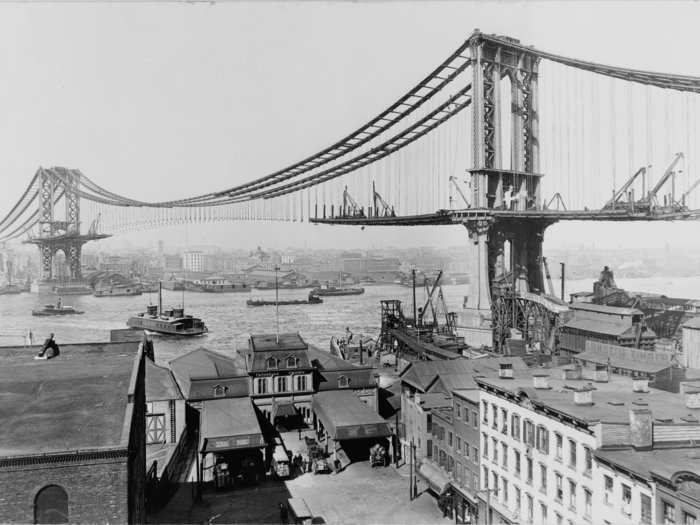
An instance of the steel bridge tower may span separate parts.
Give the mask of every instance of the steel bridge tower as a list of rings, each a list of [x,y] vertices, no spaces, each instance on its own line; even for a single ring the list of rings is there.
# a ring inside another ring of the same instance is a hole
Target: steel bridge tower
[[[69,268],[69,275],[72,280],[82,280],[81,257],[82,246],[89,241],[109,237],[109,235],[92,232],[85,234],[80,234],[80,174],[74,171],[57,167],[49,169],[40,169],[39,178],[39,197],[38,201],[39,227],[38,235],[30,237],[25,243],[37,244],[40,252],[41,273],[40,278],[45,281],[54,279],[53,266],[54,258],[59,251],[63,251]],[[65,220],[57,219],[57,205],[62,197],[65,204]]]
[[[476,30],[469,41],[473,77],[472,82],[472,136],[474,168],[470,170],[472,207],[479,209],[521,211],[542,209],[539,166],[538,83],[538,67],[540,58],[520,45],[518,40],[503,37],[493,38]],[[478,314],[482,327],[500,323],[494,303],[503,297],[524,292],[544,291],[544,280],[541,265],[543,235],[545,230],[553,221],[500,216],[463,221],[468,231],[472,259],[477,265],[474,277],[477,283],[468,302],[468,307]],[[510,121],[509,149],[510,159],[504,159],[503,132],[505,117]],[[510,104],[503,100],[502,93],[509,85]]]

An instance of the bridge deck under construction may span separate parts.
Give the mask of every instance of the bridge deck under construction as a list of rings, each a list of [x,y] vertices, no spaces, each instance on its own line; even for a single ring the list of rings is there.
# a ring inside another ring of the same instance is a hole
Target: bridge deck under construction
[[[447,360],[460,358],[461,354],[440,347],[431,343],[419,340],[410,334],[406,333],[404,330],[392,329],[389,333],[402,344],[410,348],[411,351],[418,355],[424,356],[432,360],[436,359]]]

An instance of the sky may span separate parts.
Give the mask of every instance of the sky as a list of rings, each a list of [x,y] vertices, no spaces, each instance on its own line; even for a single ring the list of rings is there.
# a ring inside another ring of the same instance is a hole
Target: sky
[[[518,37],[523,43],[570,56],[628,67],[700,75],[695,50],[700,49],[700,36],[695,27],[700,10],[697,2],[558,2],[318,2],[116,3],[0,3],[0,216],[11,208],[39,166],[73,166],[113,192],[142,200],[166,200],[228,188],[284,167],[337,140],[394,101],[462,43],[474,29]],[[367,228],[277,224],[230,223],[173,228],[116,237],[103,243],[153,244],[160,238],[173,243],[218,243],[225,247],[314,247],[451,246],[467,241],[465,228]],[[545,246],[657,246],[692,243],[700,224],[560,224],[549,228]]]

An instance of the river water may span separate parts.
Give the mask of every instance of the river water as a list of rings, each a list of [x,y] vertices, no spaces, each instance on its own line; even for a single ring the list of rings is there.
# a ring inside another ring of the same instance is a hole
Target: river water
[[[33,317],[30,310],[44,304],[55,303],[56,296],[24,293],[0,296],[0,346],[23,344],[23,336],[31,329],[36,342],[41,342],[50,332],[54,332],[57,343],[103,341],[108,340],[110,329],[126,328],[126,321],[130,315],[143,311],[150,300],[157,301],[157,294],[121,297],[65,296],[63,302],[86,312],[82,315],[59,317]],[[254,291],[250,293],[215,294],[188,292],[184,294],[186,313],[201,317],[209,327],[209,334],[192,338],[177,338],[159,337],[154,340],[157,360],[163,363],[199,347],[204,347],[234,357],[237,348],[246,347],[249,333],[275,333],[275,306],[247,308],[246,301],[249,297],[274,299],[274,291]],[[307,342],[327,350],[331,335],[342,336],[347,326],[356,334],[378,335],[380,326],[380,299],[401,299],[408,316],[412,306],[411,289],[397,285],[365,286],[365,294],[357,296],[325,297],[323,305],[279,306],[279,324],[281,332],[299,332]],[[664,294],[677,297],[700,298],[700,277],[655,277],[638,279],[617,279],[618,286],[630,290]],[[469,285],[444,285],[443,291],[449,310],[456,311],[461,309],[464,296],[469,294]],[[163,307],[181,305],[182,292],[163,291]],[[592,289],[592,280],[566,282],[566,293]],[[308,290],[280,290],[280,298],[303,298],[308,294]],[[417,289],[417,305],[422,305],[425,298],[425,290]],[[559,291],[559,283],[555,280],[554,287]]]

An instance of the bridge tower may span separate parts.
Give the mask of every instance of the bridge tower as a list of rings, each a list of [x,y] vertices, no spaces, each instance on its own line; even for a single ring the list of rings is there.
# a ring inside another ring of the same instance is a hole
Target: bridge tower
[[[545,219],[518,216],[518,212],[542,210],[539,165],[538,84],[539,58],[515,39],[486,35],[476,30],[469,39],[472,73],[472,127],[473,167],[470,171],[472,210],[490,211],[481,215],[477,213],[463,220],[470,238],[471,260],[476,262],[473,289],[467,305],[483,328],[488,328],[497,312],[492,302],[502,295],[545,290],[541,265],[543,233],[552,222]],[[504,128],[510,128],[510,138],[504,137]]]
[[[79,192],[80,180],[80,172],[57,167],[49,169],[40,168],[39,175],[39,197],[38,202],[39,224],[38,235],[29,238],[26,243],[36,244],[39,248],[41,261],[41,280],[48,281],[54,279],[53,268],[54,258],[59,251],[63,251],[69,268],[69,276],[71,280],[81,280],[81,253],[83,244],[89,241],[108,237],[108,235],[92,232],[83,236],[80,232],[80,196]],[[62,198],[65,205],[65,211],[64,220],[57,219],[57,205]]]

